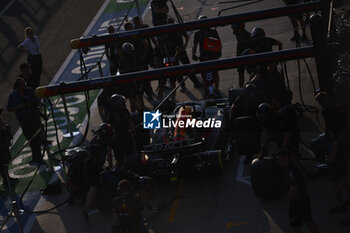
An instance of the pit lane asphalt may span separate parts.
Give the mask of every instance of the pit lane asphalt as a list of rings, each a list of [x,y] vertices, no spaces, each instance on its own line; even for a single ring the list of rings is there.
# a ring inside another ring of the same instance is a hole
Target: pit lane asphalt
[[[88,26],[98,11],[105,0],[76,0],[72,1],[60,0],[13,0],[4,2],[12,3],[8,8],[2,2],[0,12],[0,49],[0,107],[6,107],[8,96],[11,93],[13,84],[19,73],[18,67],[22,63],[27,61],[27,55],[15,49],[24,39],[24,28],[28,26],[33,27],[35,34],[39,36],[41,51],[43,59],[43,70],[41,78],[41,85],[45,85],[49,84],[72,49],[68,45],[71,38],[80,37]],[[4,111],[2,115],[13,128],[14,133],[17,130],[18,124],[14,114]]]
[[[179,198],[165,206],[164,210],[149,221],[149,230],[156,233],[166,232],[171,233],[186,232],[190,233],[228,232],[262,233],[267,232],[290,232],[288,225],[287,206],[286,197],[274,201],[264,202],[255,197],[249,184],[249,168],[242,166],[240,155],[235,155],[234,159],[225,169],[223,175],[211,175],[195,176],[183,181],[182,185],[175,187],[167,185],[161,185],[146,199],[157,207],[161,203],[165,203],[178,194]],[[90,214],[91,225],[89,227],[79,213],[81,207],[65,205],[56,210],[36,217],[36,221],[31,231],[32,233],[49,232],[110,232],[111,216],[100,212]],[[326,178],[308,180],[308,186],[312,202],[312,210],[314,218],[319,227],[321,232],[348,232],[348,229],[338,225],[337,221],[347,215],[330,215],[327,210],[335,203],[333,192]],[[225,6],[229,7],[235,4],[220,4],[216,1],[178,1],[174,2],[185,21],[197,18],[200,14],[206,14],[209,18],[214,16]],[[266,34],[280,40],[284,43],[284,48],[290,48],[295,45],[288,39],[293,36],[288,17],[276,19],[247,23],[246,27],[249,31],[255,26],[262,26],[265,30]],[[223,57],[229,57],[235,54],[235,40],[230,27],[217,28],[223,42]],[[234,69],[220,72],[221,81],[220,90],[225,94],[232,85],[238,86],[237,73]],[[257,3],[226,12],[228,14],[282,5],[282,1],[266,0]],[[192,88],[192,82],[186,81],[188,90],[183,93],[177,92],[177,101],[202,99],[199,90]],[[314,105],[311,83],[306,74],[306,68],[302,65],[303,92],[306,103]],[[293,101],[299,103],[296,62],[289,62],[288,67],[291,86],[295,94]],[[310,114],[310,120],[302,123],[309,127],[302,130],[304,139],[309,139],[320,130]],[[48,197],[48,202],[44,203],[41,208],[49,207],[63,198],[62,194],[58,197]],[[96,111],[92,115],[92,128],[96,127],[101,122]],[[313,59],[307,59],[312,68],[314,77],[316,77]],[[151,17],[149,13],[144,22],[151,24]],[[192,45],[193,33],[188,48],[188,55]],[[151,212],[147,211],[146,216],[151,216]],[[153,83],[154,91],[157,84]],[[174,15],[171,9],[169,14]]]

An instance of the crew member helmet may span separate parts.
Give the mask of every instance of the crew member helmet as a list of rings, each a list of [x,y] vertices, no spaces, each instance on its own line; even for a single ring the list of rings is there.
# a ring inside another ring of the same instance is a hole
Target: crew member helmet
[[[65,160],[69,162],[80,163],[80,164],[84,162],[90,155],[90,153],[86,148],[82,147],[75,147],[75,148],[68,150],[65,153]]]
[[[271,122],[271,121],[273,117],[273,111],[272,106],[266,103],[263,103],[259,105],[257,112],[257,116],[261,121],[263,125],[268,123]]]
[[[235,31],[239,29],[241,29],[245,28],[245,24],[243,23],[233,23],[232,25],[231,23],[231,28]]]
[[[324,105],[325,107],[328,101],[329,103],[329,97],[327,92],[320,92],[316,94],[315,97],[316,102],[320,104],[320,105],[324,107]]]
[[[260,38],[265,37],[265,32],[262,28],[258,27],[254,27],[256,28],[253,28],[251,34],[252,38]]]
[[[113,94],[110,98],[110,102],[112,105],[122,108],[120,107],[125,107],[126,102],[126,98],[123,96],[119,94]]]
[[[249,83],[245,86],[244,90],[244,94],[247,96],[255,96],[256,90],[257,89],[255,84],[251,83]]]
[[[128,193],[132,192],[134,187],[133,186],[129,180],[123,179],[125,180],[121,180],[118,184],[118,191],[120,191],[124,193]]]
[[[252,49],[248,48],[249,49],[245,49],[242,53],[241,55],[244,56],[245,55],[249,55],[257,53]]]
[[[122,52],[125,54],[130,54],[134,52],[135,50],[135,48],[133,44],[129,42],[125,42],[124,44],[123,42],[122,48]]]
[[[153,179],[147,176],[141,176],[139,179],[137,187],[138,187],[138,189],[144,192],[151,192],[154,188],[155,185]]]

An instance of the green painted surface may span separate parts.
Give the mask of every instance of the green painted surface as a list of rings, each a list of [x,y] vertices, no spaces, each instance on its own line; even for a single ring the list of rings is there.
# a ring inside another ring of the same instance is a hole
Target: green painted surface
[[[54,173],[43,170],[35,176],[34,180],[29,189],[29,191],[38,191],[45,185],[49,182],[53,174]],[[116,0],[111,0],[103,13],[112,13],[125,10],[126,12],[132,4],[132,1],[124,0],[118,0],[118,4]],[[76,129],[79,124],[81,124],[86,115],[87,114],[85,101],[79,104],[72,106],[79,109],[79,114],[74,115],[74,120],[72,123],[72,128]],[[25,137],[21,134],[18,139],[13,146],[11,150],[12,160],[26,153],[19,152],[23,146],[26,141]],[[15,185],[15,189],[16,193],[22,193],[25,188],[32,178],[31,176],[26,178],[20,178],[19,180]],[[26,165],[31,160],[31,156],[28,156],[15,165],[11,164],[9,166],[9,170],[18,167]],[[35,171],[35,167],[26,167],[16,171],[14,174],[17,175],[24,175]],[[72,140],[71,138],[63,138],[60,144],[60,148],[67,148],[71,144]],[[97,97],[99,90],[89,91],[90,95],[89,104],[91,105]],[[139,0],[139,7],[144,8],[148,4],[150,0]],[[63,111],[61,108],[61,112],[55,113],[55,118],[64,117]],[[55,146],[49,149],[53,153],[58,151],[58,146]],[[61,154],[57,152],[54,157],[55,159],[60,160]],[[54,104],[58,97],[51,98]],[[56,122],[58,125],[64,121],[61,119]],[[0,195],[1,195],[3,188],[0,184]],[[66,130],[67,126],[58,129],[61,130]],[[54,126],[53,121],[47,126]],[[134,4],[132,8],[136,8],[136,4]],[[53,163],[58,165],[58,161]],[[0,183],[2,183],[2,180],[0,176]],[[47,164],[49,161],[43,161]],[[76,94],[82,94],[81,92]],[[29,150],[25,148],[25,150]]]
[[[33,182],[30,187],[28,191],[37,191],[41,189],[45,185],[49,182],[53,174],[54,173],[43,170],[35,176],[35,177]],[[87,113],[86,108],[86,102],[85,101],[71,106],[79,109],[79,113],[74,115],[74,120],[72,123],[72,128],[75,129],[78,125],[82,123]],[[23,146],[25,142],[25,138],[22,133],[11,150],[12,159],[14,159],[24,154],[25,153],[19,153],[19,151]],[[28,177],[26,178],[20,178],[18,182],[15,183],[15,190],[17,194],[22,193],[27,185],[33,177]],[[16,171],[14,174],[17,175],[23,175],[35,171],[35,167],[30,166]],[[97,97],[99,90],[94,90],[89,92],[90,97],[89,100],[89,108]],[[72,143],[72,138],[63,138],[60,144],[60,148],[66,148]],[[9,170],[10,170],[17,166],[22,166],[26,164],[31,160],[31,156],[23,159],[20,163],[15,165],[11,164],[9,166]],[[58,152],[58,146],[54,146],[50,148],[51,153]],[[64,117],[63,111],[55,114],[55,118]],[[61,153],[56,153],[54,157],[57,160],[61,159]],[[53,122],[49,122],[48,126],[54,126]],[[65,130],[67,126],[59,128],[59,130]],[[56,165],[60,162],[54,161],[54,165]],[[55,103],[56,98],[52,99],[52,102]],[[1,184],[0,191],[4,190]],[[57,121],[57,124],[61,123],[63,121]],[[48,161],[45,160],[44,163],[48,164]],[[78,93],[78,95],[83,95],[83,93]],[[1,182],[2,184],[2,180],[0,177]],[[52,118],[52,116],[49,117]]]

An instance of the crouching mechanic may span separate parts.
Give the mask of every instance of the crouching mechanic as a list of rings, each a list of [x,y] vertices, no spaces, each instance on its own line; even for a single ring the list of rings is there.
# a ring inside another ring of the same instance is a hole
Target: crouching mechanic
[[[94,158],[86,148],[77,147],[67,152],[66,153],[66,159],[68,168],[66,186],[70,190],[71,196],[69,202],[72,203],[77,203],[74,201],[80,201],[84,200],[89,190],[89,186],[98,186],[98,180],[96,177],[102,170],[102,166],[97,166],[97,162]]]
[[[126,180],[121,180],[118,185],[118,189],[119,193],[118,197],[114,198],[113,203],[113,216],[112,233],[120,233],[124,232],[137,233],[143,233],[147,232],[144,224],[142,212],[144,208],[144,205],[138,192],[136,192],[134,187],[130,181]]]
[[[131,117],[130,113],[126,107],[126,100],[124,96],[117,94],[113,94],[110,99],[111,109],[111,124],[113,131],[112,142],[113,140],[113,150],[116,161],[119,166],[123,166],[127,156],[131,155],[136,153],[136,144],[135,135],[130,131],[134,126]]]
[[[322,106],[322,116],[323,116],[326,128],[325,134],[326,138],[327,158],[327,162],[329,169],[329,176],[330,182],[334,184],[335,188],[336,202],[337,200],[336,206],[328,210],[332,213],[341,213],[347,211],[346,203],[343,199],[342,183],[347,189],[350,185],[349,182],[346,178],[348,173],[348,146],[346,140],[346,130],[347,128],[346,111],[342,106],[333,99],[325,92],[320,92],[315,96],[315,100]]]
[[[288,105],[275,111],[271,105],[266,103],[263,103],[259,105],[257,112],[257,116],[261,123],[261,146],[262,150],[260,156],[260,158],[268,155],[268,144],[271,142],[275,142],[278,148],[285,147],[297,155],[299,150],[300,135],[300,131],[297,120],[297,113],[293,105]]]
[[[276,153],[279,165],[287,169],[288,173],[289,193],[288,200],[289,198],[289,212],[288,210],[290,225],[294,233],[301,233],[301,227],[303,222],[306,222],[310,233],[319,233],[318,228],[312,217],[311,213],[310,198],[307,190],[305,178],[305,171],[303,167],[297,160],[297,155],[284,146]]]
[[[84,172],[86,176],[87,180],[88,189],[88,193],[86,197],[84,208],[82,212],[83,215],[88,222],[88,211],[92,206],[95,199],[98,193],[100,184],[100,174],[103,170],[103,167],[106,160],[108,154],[108,161],[109,167],[112,167],[112,158],[110,146],[111,144],[112,129],[110,125],[106,123],[101,123],[97,131],[95,131],[95,136],[91,139],[90,143],[90,147],[89,149],[90,155],[85,162],[84,167]]]
[[[110,125],[106,123],[102,123],[96,131],[94,136],[91,140],[89,149],[82,148],[78,147],[67,153],[68,169],[68,178],[66,184],[71,191],[72,194],[71,201],[78,199],[82,199],[86,198],[85,206],[82,214],[87,218],[87,213],[96,197],[100,182],[100,174],[103,170],[104,165],[111,143],[110,139],[112,135],[112,130]],[[111,168],[111,163],[109,158],[109,165]]]
[[[82,209],[82,214],[88,222],[88,213],[89,209],[93,206],[94,201],[97,197],[100,185],[100,174],[103,170],[103,166],[99,163],[97,159],[92,156],[91,156],[85,161],[84,168],[84,176],[86,180],[87,191],[88,191],[85,202],[84,207],[83,211]]]
[[[107,157],[108,165],[110,168],[113,167],[112,154],[112,128],[110,124],[106,123],[101,123],[99,127],[95,132],[94,130],[94,136],[90,141],[90,145],[89,150],[91,154],[99,165],[100,166],[104,166]]]

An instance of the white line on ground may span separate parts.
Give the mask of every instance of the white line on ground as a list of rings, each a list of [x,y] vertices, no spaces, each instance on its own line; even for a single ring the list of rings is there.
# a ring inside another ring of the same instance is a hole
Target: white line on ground
[[[51,84],[57,82],[58,79],[68,65],[74,55],[75,51],[73,50],[72,50],[50,83]],[[83,34],[87,34],[92,28],[98,19],[102,14],[104,10],[110,1],[111,0],[106,0],[88,27]],[[37,215],[31,215],[28,220],[27,223],[24,228],[24,233],[29,233],[32,227],[35,222],[35,216]],[[34,208],[34,209],[38,209],[38,207],[42,206],[45,201],[46,203],[46,200],[42,197],[41,197],[38,203]],[[71,145],[75,145],[81,138],[82,134],[77,135],[72,141]],[[96,98],[90,108],[90,112],[93,112],[97,107],[97,98]],[[87,124],[88,120],[88,115],[86,115],[81,125],[81,128],[85,128]],[[151,1],[150,0],[142,15],[143,20],[146,16],[148,12],[149,6]],[[16,133],[17,138],[15,139],[17,140],[21,132],[20,128]],[[50,181],[50,182],[57,178],[56,172]]]
[[[31,214],[28,219],[28,220],[24,226],[24,230],[23,228],[24,233],[29,233],[32,227],[35,222],[37,214]],[[40,210],[44,203],[48,201],[42,196],[40,196],[40,198],[37,204],[34,208],[34,212],[36,210]],[[53,180],[58,178],[58,176],[56,172],[55,172],[53,176],[50,181],[51,182]]]
[[[71,50],[71,51],[59,69],[52,80],[51,80],[50,84],[52,84],[56,83],[58,79],[71,61],[76,51],[77,50]],[[87,28],[84,32],[84,35],[88,34],[91,30],[94,25],[98,19],[100,17],[107,6],[109,4],[110,0],[106,0],[101,7]],[[19,128],[15,134],[14,137],[13,141],[13,145],[15,144],[22,132],[21,128]],[[17,0],[12,0],[8,5],[12,4],[12,3]],[[7,6],[7,9],[5,8],[2,12],[6,9],[7,10],[10,6]],[[1,12],[0,15],[1,17]]]
[[[36,215],[35,214],[31,214],[24,228],[24,233],[29,233],[32,227],[35,222]],[[44,205],[47,201],[46,199],[41,196],[37,204],[34,208],[34,210],[39,210],[40,207]],[[80,134],[73,139],[70,146],[74,145],[81,140],[82,134],[81,132]],[[50,183],[58,178],[58,177],[60,174],[58,173],[63,171],[56,171],[53,176],[49,182]],[[95,110],[97,107],[97,98],[96,98],[90,108],[90,110],[91,112]],[[81,123],[82,128],[85,128],[87,124],[88,116],[86,115],[84,119],[82,125]]]
[[[7,4],[5,8],[0,12],[0,16],[2,16],[5,12],[6,14],[6,12],[16,0],[12,0],[11,2]]]
[[[68,64],[71,60],[75,52],[76,51],[72,50],[58,71],[55,76],[50,83],[50,84],[55,83],[68,65]],[[106,0],[88,27],[85,31],[84,34],[86,34],[91,30],[95,23],[102,14],[104,10],[110,1],[111,0]],[[24,233],[29,233],[32,227],[35,222],[36,215],[32,214],[29,218],[27,222],[24,227]],[[46,200],[42,197],[41,197],[38,202],[34,209],[36,209],[41,206],[42,206],[45,201],[46,203]],[[97,106],[97,99],[95,99],[95,100],[90,108],[90,111],[93,111]],[[87,120],[87,116],[86,116],[83,121],[82,125],[86,125]],[[57,178],[56,172],[50,181],[50,182],[55,179]],[[72,140],[72,144],[76,141],[78,137],[77,137]],[[15,134],[19,136],[18,132]]]
[[[55,83],[56,83],[58,79],[66,68],[74,55],[76,51],[77,50],[72,50],[64,62],[61,66],[56,74],[50,83],[50,84]],[[91,30],[94,25],[99,18],[100,17],[107,6],[109,4],[110,0],[106,0],[101,7],[87,28],[84,32],[83,35],[87,35]]]

